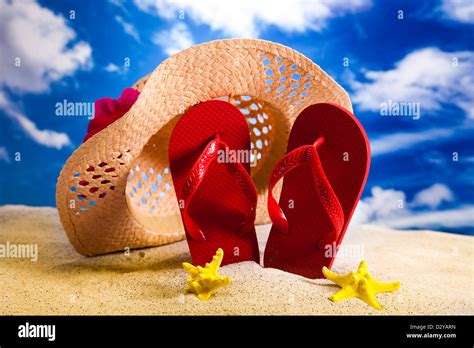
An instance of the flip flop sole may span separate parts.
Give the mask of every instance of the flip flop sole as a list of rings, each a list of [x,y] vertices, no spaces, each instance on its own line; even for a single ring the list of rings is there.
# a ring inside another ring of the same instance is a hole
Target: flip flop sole
[[[297,170],[288,173],[284,178],[279,204],[287,219],[289,227],[288,235],[281,233],[273,226],[268,239],[264,259],[265,266],[280,269],[310,278],[322,278],[322,266],[331,267],[339,247],[364,187],[368,174],[370,159],[370,152],[368,140],[364,130],[356,118],[345,109],[334,104],[320,103],[311,106],[302,111],[295,122],[290,134],[287,153],[301,146],[314,143],[317,138],[324,137],[324,143],[317,150],[326,176],[342,207],[344,215],[344,224],[341,232],[332,242],[321,245],[321,241],[333,228],[326,212],[312,185],[313,174],[309,166],[302,166]]]
[[[248,199],[225,164],[215,160],[208,166],[203,180],[193,197],[188,212],[192,217],[206,237],[206,241],[197,241],[186,231],[186,236],[194,265],[203,266],[212,259],[218,248],[222,248],[224,252],[222,265],[232,263],[251,260],[259,262],[258,245],[254,228],[242,235],[242,222],[249,207]],[[218,134],[221,140],[227,144],[228,148],[227,157],[223,157],[225,161],[240,160],[246,171],[250,173],[250,138],[247,122],[239,110],[227,102],[214,100],[205,102],[191,108],[177,123],[170,138],[169,151],[170,167],[174,185],[180,207],[182,207],[181,193],[190,172],[198,159],[211,140]],[[242,161],[246,155],[249,161]],[[256,207],[256,196],[254,204]]]

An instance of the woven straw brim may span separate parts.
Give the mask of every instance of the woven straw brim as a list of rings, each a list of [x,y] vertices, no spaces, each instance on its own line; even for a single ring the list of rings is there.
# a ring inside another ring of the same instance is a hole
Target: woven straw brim
[[[114,251],[160,245],[183,239],[184,233],[168,167],[168,140],[175,124],[187,109],[201,102],[217,98],[225,99],[240,108],[248,120],[253,147],[259,154],[251,173],[259,193],[256,224],[268,222],[266,203],[268,178],[275,163],[285,152],[289,132],[295,119],[304,108],[315,103],[328,102],[340,105],[352,112],[350,100],[346,92],[319,67],[301,54],[287,47],[267,41],[250,39],[234,39],[209,42],[187,49],[165,60],[151,73],[133,86],[142,92],[128,113],[80,146],[69,158],[58,179],[56,198],[59,215],[69,239],[78,252],[85,255],[95,255]]]

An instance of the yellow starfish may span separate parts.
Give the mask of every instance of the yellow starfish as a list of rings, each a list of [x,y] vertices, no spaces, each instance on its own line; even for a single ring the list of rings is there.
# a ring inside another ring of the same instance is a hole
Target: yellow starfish
[[[367,270],[367,266],[365,260],[362,260],[359,265],[357,272],[353,271],[345,275],[334,273],[324,266],[322,270],[326,278],[330,280],[342,288],[341,290],[330,297],[329,300],[336,302],[345,299],[355,297],[360,299],[376,309],[380,310],[384,308],[376,301],[375,294],[386,292],[392,292],[400,287],[400,282],[386,283],[382,283],[375,280]]]
[[[204,268],[200,266],[195,266],[186,262],[183,263],[183,268],[189,272],[190,276],[187,280],[187,286],[184,291],[187,293],[193,293],[201,300],[208,300],[218,288],[229,285],[231,281],[230,277],[223,277],[218,275],[218,270],[222,261],[224,253],[220,247],[216,253],[211,262],[206,264]]]

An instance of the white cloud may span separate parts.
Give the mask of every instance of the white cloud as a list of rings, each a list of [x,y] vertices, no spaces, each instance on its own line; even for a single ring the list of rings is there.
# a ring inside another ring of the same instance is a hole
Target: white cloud
[[[267,26],[275,26],[286,32],[303,32],[308,30],[319,31],[325,28],[329,19],[369,8],[371,4],[371,0],[351,0],[337,1],[325,0],[317,1],[297,0],[293,1],[271,0],[241,0],[230,3],[222,0],[175,0],[171,1],[155,0],[134,0],[137,7],[143,11],[156,15],[169,20],[177,18],[178,11],[184,11],[184,15],[198,24],[205,24],[215,31],[221,31],[227,35],[235,37],[258,37]]]
[[[358,205],[354,214],[352,221],[353,224],[372,223],[378,223],[394,216],[399,216],[407,214],[407,211],[404,209],[406,197],[405,192],[391,189],[383,189],[380,187],[376,186],[371,189],[372,196],[359,201]]]
[[[443,0],[441,5],[441,9],[446,18],[464,23],[474,24],[474,1],[470,0]]]
[[[46,129],[41,130],[37,128],[36,124],[29,119],[18,110],[8,99],[4,93],[0,91],[0,109],[3,109],[6,115],[11,119],[16,122],[23,131],[34,141],[39,144],[49,147],[60,149],[65,146],[70,146],[71,143],[70,139],[66,133],[62,133]]]
[[[414,206],[426,206],[432,209],[436,208],[445,201],[449,202],[454,200],[454,194],[445,184],[437,183],[417,193],[414,198],[413,203]]]
[[[450,129],[433,129],[416,133],[412,133],[400,132],[379,137],[370,141],[371,153],[372,157],[375,157],[411,148],[422,143],[433,141],[439,142],[442,139],[451,137],[455,131]]]
[[[369,82],[360,82],[353,80],[349,83],[353,90],[352,99],[362,110],[379,111],[382,103],[387,103],[389,99],[398,102],[410,102],[421,103],[421,115],[425,110],[432,111],[440,110],[443,104],[455,105],[464,111],[468,117],[474,119],[474,66],[474,52],[470,51],[446,52],[442,51],[437,48],[430,47],[417,50],[412,52],[396,63],[393,69],[385,71],[367,71],[363,72],[365,78]]]
[[[0,0],[0,21],[1,25],[0,36],[1,47],[0,52],[0,86],[6,86],[14,90],[37,93],[47,91],[51,83],[55,82],[66,76],[72,76],[77,69],[88,69],[92,67],[91,54],[92,50],[89,44],[83,41],[74,43],[76,32],[68,26],[64,17],[55,14],[48,9],[42,7],[33,0],[16,0],[12,1]],[[17,67],[15,63],[17,58],[21,59],[21,66]]]
[[[416,213],[404,217],[400,217],[386,221],[386,225],[391,227],[404,229],[416,227],[429,229],[432,228],[445,228],[443,229],[466,227],[470,227],[474,226],[474,204],[453,209],[439,211],[435,211]]]
[[[430,208],[436,208],[444,201],[449,201],[453,200],[454,196],[450,189],[446,186],[442,184],[435,184],[430,187],[419,192],[415,196],[414,200],[410,203],[406,202],[406,196],[403,191],[390,189],[384,189],[380,187],[373,187],[371,191],[373,196],[360,200],[353,217],[351,224],[364,224],[369,223],[404,229],[415,228],[444,228],[444,229],[474,226],[474,205],[463,206],[458,208],[438,211],[429,210],[419,211],[413,211],[409,207],[416,207],[427,206]]]
[[[1,160],[7,163],[10,163],[10,160],[7,149],[4,147],[0,147],[0,160]]]
[[[112,63],[109,63],[108,65],[104,67],[104,70],[108,72],[115,73],[115,72],[119,72],[121,71],[120,67]]]
[[[194,43],[192,36],[187,27],[184,23],[178,22],[169,30],[165,30],[157,32],[153,34],[151,39],[153,43],[161,47],[163,51],[170,55],[174,54],[184,49],[191,47]]]
[[[132,37],[137,41],[140,42],[140,37],[135,27],[130,23],[126,21],[120,16],[116,15],[118,16],[115,16],[115,20],[121,25],[124,31],[125,32]]]
[[[108,0],[108,1],[110,4],[119,8],[126,13],[128,13],[124,5],[124,0]]]

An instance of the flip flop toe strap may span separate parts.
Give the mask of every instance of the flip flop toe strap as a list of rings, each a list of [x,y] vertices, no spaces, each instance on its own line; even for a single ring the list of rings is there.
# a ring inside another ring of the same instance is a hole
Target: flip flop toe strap
[[[290,172],[304,165],[309,165],[312,170],[312,184],[328,216],[333,228],[329,233],[325,235],[319,243],[320,247],[335,240],[342,230],[344,222],[344,215],[342,207],[326,176],[317,151],[317,148],[323,144],[325,138],[321,137],[316,140],[314,144],[301,146],[291,151],[282,158],[276,165],[271,175],[268,193],[268,207],[270,218],[280,233],[288,234],[290,229],[287,218],[273,195],[273,189],[277,182]]]
[[[196,241],[206,241],[205,234],[189,213],[189,207],[195,194],[203,181],[210,166],[218,158],[219,150],[224,150],[229,147],[220,138],[217,134],[214,140],[210,141],[199,157],[196,161],[187,178],[181,192],[179,204],[183,212],[183,220],[189,235]],[[233,178],[239,185],[248,201],[248,212],[243,220],[241,228],[242,234],[249,232],[253,228],[256,215],[256,211],[257,193],[253,182],[250,176],[241,163],[237,162],[224,162]]]

